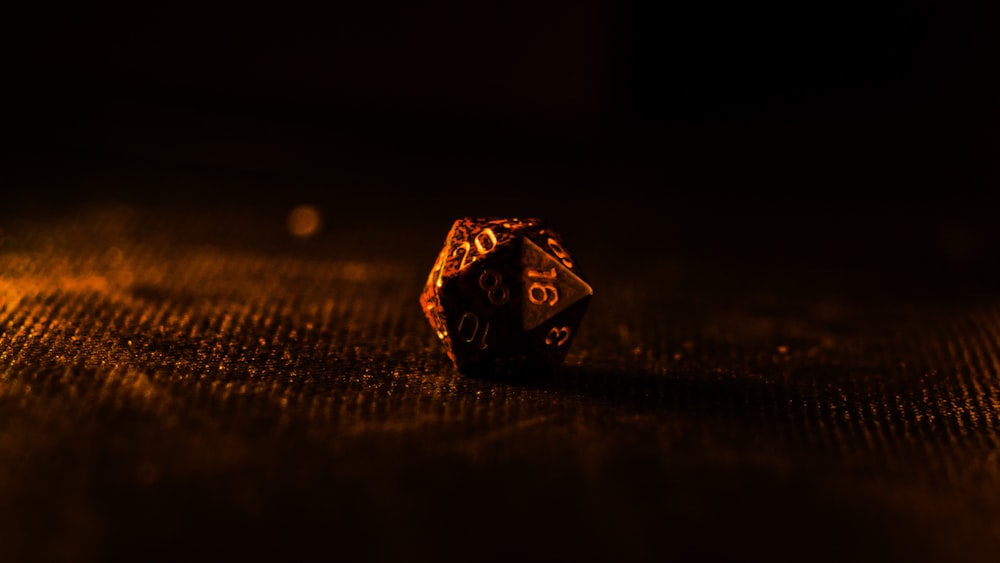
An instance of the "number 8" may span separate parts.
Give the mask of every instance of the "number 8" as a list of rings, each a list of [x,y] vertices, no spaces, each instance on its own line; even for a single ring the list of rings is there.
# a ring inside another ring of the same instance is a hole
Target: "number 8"
[[[567,268],[573,268],[573,262],[568,253],[553,237],[548,237],[547,243],[552,251],[562,262]]]

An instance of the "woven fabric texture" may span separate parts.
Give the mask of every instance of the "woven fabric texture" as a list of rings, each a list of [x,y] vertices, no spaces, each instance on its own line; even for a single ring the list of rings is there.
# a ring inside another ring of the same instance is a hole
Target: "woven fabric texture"
[[[563,370],[548,379],[521,383],[487,382],[463,377],[450,365],[418,305],[419,291],[446,232],[451,208],[424,215],[392,211],[392,221],[346,220],[307,240],[289,234],[286,207],[199,207],[95,201],[43,212],[5,209],[0,254],[0,556],[5,561],[289,560],[298,559],[405,561],[542,560],[992,561],[1000,548],[1000,300],[989,276],[992,245],[924,246],[921,239],[879,262],[878,238],[871,253],[823,254],[791,265],[779,249],[720,259],[673,253],[670,225],[654,222],[643,229],[608,234],[562,215],[564,234],[589,276],[596,294]]]

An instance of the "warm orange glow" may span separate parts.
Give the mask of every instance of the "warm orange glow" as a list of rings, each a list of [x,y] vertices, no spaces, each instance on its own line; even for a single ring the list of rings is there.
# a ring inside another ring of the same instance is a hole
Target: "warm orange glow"
[[[295,207],[290,211],[287,220],[287,225],[290,233],[295,236],[302,238],[307,238],[314,235],[320,230],[322,222],[319,210],[315,206],[303,204]]]

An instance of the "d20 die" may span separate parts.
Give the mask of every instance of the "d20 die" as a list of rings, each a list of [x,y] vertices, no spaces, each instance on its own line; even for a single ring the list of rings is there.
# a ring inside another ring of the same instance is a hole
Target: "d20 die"
[[[489,378],[542,376],[554,372],[563,362],[591,300],[593,291],[564,244],[561,235],[542,219],[492,218],[463,218],[454,222],[431,270],[420,297],[420,306],[458,371],[470,377]]]

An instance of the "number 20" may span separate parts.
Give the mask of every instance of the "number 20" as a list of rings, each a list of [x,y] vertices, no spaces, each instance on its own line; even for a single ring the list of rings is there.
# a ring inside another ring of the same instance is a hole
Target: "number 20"
[[[486,228],[476,234],[471,243],[468,241],[464,241],[453,248],[451,254],[452,258],[461,254],[461,260],[459,266],[459,270],[465,269],[479,258],[472,254],[473,244],[478,255],[485,255],[495,249],[498,241],[495,232],[490,228]]]

